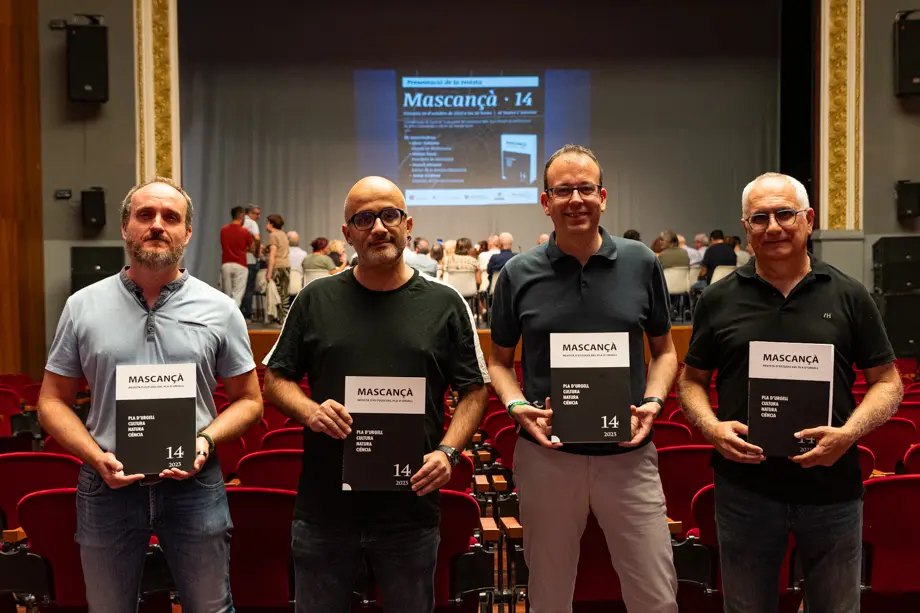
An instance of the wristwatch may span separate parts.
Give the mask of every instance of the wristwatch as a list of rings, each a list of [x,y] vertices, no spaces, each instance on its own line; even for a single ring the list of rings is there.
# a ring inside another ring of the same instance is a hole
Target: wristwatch
[[[454,448],[447,445],[442,444],[437,447],[437,451],[438,450],[444,453],[447,457],[451,465],[451,467],[455,467],[459,463],[460,459],[460,453]]]
[[[215,444],[211,436],[203,431],[197,434],[196,438],[204,438],[208,444],[208,454],[213,455],[215,448]]]
[[[656,415],[660,413],[664,408],[665,404],[661,398],[655,397],[646,397],[642,399],[641,404],[645,404],[654,402],[658,404],[659,408]]]

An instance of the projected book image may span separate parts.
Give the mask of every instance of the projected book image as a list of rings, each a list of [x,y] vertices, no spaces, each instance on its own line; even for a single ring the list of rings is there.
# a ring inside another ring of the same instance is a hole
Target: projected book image
[[[551,407],[553,411],[553,440],[564,443],[589,443],[629,441],[631,437],[629,338],[628,333],[552,333],[550,337],[551,365]]]
[[[351,433],[345,440],[343,466],[342,489],[346,491],[411,491],[410,477],[421,467],[424,454],[425,381],[424,377],[359,377],[347,376],[345,386],[345,408],[352,417]]]
[[[196,454],[196,368],[194,364],[176,364],[172,365],[121,365],[116,367],[116,446],[114,453],[124,466],[124,474],[158,474],[169,467],[185,471],[192,469]]]
[[[755,342],[749,344],[748,441],[762,448],[766,456],[787,457],[805,453],[815,447],[815,439],[796,439],[793,434],[803,429],[831,425],[834,358],[834,346],[827,344]]]
[[[502,179],[515,184],[526,184],[533,183],[537,178],[537,135],[502,134],[501,138],[502,158]]]

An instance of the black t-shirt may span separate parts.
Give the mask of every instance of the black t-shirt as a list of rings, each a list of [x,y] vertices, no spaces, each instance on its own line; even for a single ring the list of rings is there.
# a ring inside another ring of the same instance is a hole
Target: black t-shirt
[[[812,258],[812,269],[786,298],[771,285],[756,275],[753,261],[704,291],[696,307],[691,343],[684,362],[691,367],[706,371],[717,370],[718,418],[723,421],[748,422],[749,342],[756,341],[833,344],[835,349],[832,426],[841,427],[856,409],[851,387],[855,378],[852,363],[863,370],[893,362],[895,357],[877,308],[866,289],[857,281],[831,266]],[[859,499],[863,490],[857,449],[855,444],[831,467],[804,468],[785,458],[769,458],[758,466],[733,462],[714,452],[712,465],[716,472],[736,484],[776,500],[797,504],[827,504]]]
[[[415,273],[411,279],[396,290],[380,292],[362,287],[351,270],[311,282],[297,295],[276,345],[267,358],[267,366],[280,376],[297,382],[307,374],[314,402],[321,403],[330,398],[344,405],[345,376],[424,376],[426,380],[425,454],[435,449],[443,436],[445,392],[450,385],[456,391],[490,382],[470,309],[455,288]],[[303,465],[294,517],[322,525],[355,527],[407,525],[414,526],[438,526],[440,495],[436,492],[420,498],[414,492],[342,492],[343,442],[305,427]]]
[[[733,246],[723,242],[711,246],[707,248],[704,254],[702,262],[702,266],[706,268],[706,279],[707,283],[711,283],[713,273],[716,267],[721,266],[730,266],[734,268],[737,264],[737,255],[734,250]]]
[[[530,402],[542,404],[550,394],[550,333],[628,332],[632,404],[639,405],[646,388],[644,333],[652,337],[662,336],[670,331],[669,297],[661,265],[652,251],[640,242],[611,236],[601,227],[602,245],[583,267],[575,257],[566,254],[556,245],[554,232],[549,241],[509,260],[498,279],[494,295],[492,321],[492,342],[506,348],[515,347],[522,337],[523,393]],[[559,451],[584,455],[610,455],[628,452],[638,448],[622,447],[616,443],[570,444],[562,445]],[[532,440],[531,434],[520,428],[521,437]]]

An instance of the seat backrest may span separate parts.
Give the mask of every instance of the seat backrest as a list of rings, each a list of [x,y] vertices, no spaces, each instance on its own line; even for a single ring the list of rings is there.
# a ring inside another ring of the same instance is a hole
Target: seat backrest
[[[289,281],[289,295],[294,296],[303,288],[303,271],[291,267]]]
[[[260,449],[264,451],[285,449],[294,450],[303,450],[303,445],[304,427],[292,427],[269,431],[262,439]]]
[[[232,478],[236,472],[236,468],[241,458],[246,455],[246,442],[241,438],[221,442],[216,445],[216,450],[222,474],[224,478],[225,482]]]
[[[436,607],[446,607],[453,596],[453,588],[450,583],[452,563],[459,556],[470,551],[470,541],[479,525],[480,508],[477,502],[469,494],[452,491],[441,491],[440,541],[438,551],[434,582]],[[388,605],[384,602],[384,611]]]
[[[250,426],[242,437],[245,442],[247,453],[252,453],[261,450],[261,442],[265,435],[269,431],[268,426],[265,420],[261,419]]]
[[[12,389],[0,389],[0,437],[7,437],[12,436],[12,432],[10,422],[11,417],[21,412],[20,399],[20,394]]]
[[[673,295],[684,294],[688,293],[690,289],[690,267],[670,267],[664,269],[664,276],[667,289],[669,294]]]
[[[861,478],[864,481],[870,478],[875,468],[875,457],[872,451],[866,447],[858,445]]]
[[[303,277],[302,282],[304,288],[312,282],[312,281],[330,276],[330,271],[323,269],[309,269],[303,271]]]
[[[494,295],[496,285],[503,269],[500,269],[492,275],[492,281],[489,288],[489,294]]]
[[[449,274],[447,277],[447,283],[452,286],[465,298],[469,298],[478,294],[478,286],[475,279],[475,271],[469,270],[465,270],[449,269]]]
[[[54,603],[60,607],[86,607],[85,588],[79,550],[75,541],[76,527],[76,488],[62,488],[34,492],[24,497],[19,503],[17,511],[20,525],[28,535],[30,552],[41,556],[50,564],[53,573]]]
[[[700,430],[688,420],[686,416],[680,408],[671,414],[668,421],[686,426],[691,431],[692,439],[692,444],[699,445],[708,445],[709,441],[705,438]]]
[[[274,430],[283,429],[287,417],[283,414],[272,404],[266,401],[267,402],[263,402],[263,419],[267,424],[269,431]]]
[[[605,537],[593,513],[589,513],[585,529],[580,541],[580,551],[573,599],[573,603],[610,603],[622,600],[622,595],[618,576],[612,565],[609,551]]]
[[[915,529],[916,509],[920,507],[920,474],[882,477],[865,482],[865,494],[863,500],[863,541],[871,547],[871,563],[869,571],[869,582],[873,592],[885,593],[920,592],[920,575],[916,571],[917,552],[920,548],[920,531]]]
[[[238,607],[287,607],[293,599],[290,589],[291,545],[291,524],[296,496],[295,492],[283,490],[243,487],[227,488],[227,496],[231,518],[234,524],[233,537],[230,541],[230,581],[234,604]]]
[[[35,383],[30,383],[23,388],[21,395],[22,401],[28,406],[37,406],[41,390],[41,384]]]
[[[493,441],[498,432],[504,428],[516,424],[515,420],[506,411],[490,413],[484,420],[482,425],[482,429],[488,436]]]
[[[68,451],[56,440],[49,436],[43,441],[43,452],[62,455],[73,455]]]
[[[81,463],[78,459],[69,455],[63,455],[41,452],[20,452],[17,453],[0,454],[0,514],[6,517],[6,529],[16,528],[16,506],[22,498],[31,493],[43,490],[76,487],[78,482]]]
[[[229,398],[226,393],[220,392],[215,391],[212,395],[216,408],[219,409],[225,405],[229,403]]]
[[[453,469],[449,481],[440,488],[444,490],[467,493],[470,489],[475,469],[472,459],[465,455],[461,455],[458,463]]]
[[[241,459],[237,467],[236,473],[242,486],[297,491],[301,471],[303,451],[299,450],[272,450],[270,451],[260,451],[248,454]]]
[[[662,421],[654,423],[653,432],[653,442],[658,449],[669,447],[684,446],[692,444],[692,433],[689,427],[683,424],[672,422]]]
[[[920,390],[912,390],[904,393],[903,397],[902,402],[913,403],[920,403]]]
[[[0,384],[8,387],[12,389],[21,397],[22,393],[26,386],[33,383],[31,379],[27,374],[17,373],[9,373],[5,374],[0,374]]]
[[[514,469],[514,454],[516,445],[518,438],[517,427],[513,425],[506,427],[499,431],[493,440],[493,445],[501,461],[502,466],[510,470]]]
[[[710,284],[715,283],[720,280],[732,273],[736,268],[736,266],[731,266],[723,265],[721,266],[717,266],[713,271],[711,280]]]
[[[697,492],[691,503],[691,513],[699,533],[700,542],[705,545],[712,548],[718,548],[717,528],[715,520],[715,507],[714,484],[709,484]]]
[[[689,446],[664,448],[658,450],[659,473],[665,497],[668,517],[682,522],[683,534],[677,536],[681,539],[688,529],[696,527],[691,507],[694,496],[707,485],[713,484],[713,474],[710,463],[714,447],[707,445],[687,445]]]
[[[912,374],[918,372],[918,362],[917,358],[896,358],[896,364],[901,374]]]
[[[894,417],[900,417],[908,419],[914,423],[917,428],[918,433],[920,433],[920,402],[902,402],[899,406],[897,411]]]
[[[858,442],[872,451],[875,456],[875,468],[883,472],[894,472],[898,462],[902,460],[910,446],[916,441],[916,428],[911,420],[897,417],[892,417],[889,421],[863,436]]]

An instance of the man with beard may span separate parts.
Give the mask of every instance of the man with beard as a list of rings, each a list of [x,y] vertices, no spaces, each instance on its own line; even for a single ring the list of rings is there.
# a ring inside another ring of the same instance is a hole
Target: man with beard
[[[178,267],[192,232],[193,204],[188,195],[169,179],[157,178],[134,187],[122,202],[122,231],[131,263],[121,273],[91,285],[67,299],[49,355],[39,403],[39,417],[43,427],[70,452],[84,461],[77,487],[77,530],[89,609],[94,613],[135,611],[150,535],[157,534],[186,612],[233,612],[228,575],[231,520],[214,444],[239,438],[262,415],[262,402],[244,320],[232,299]],[[192,471],[165,467],[158,475],[125,474],[116,446],[116,366],[122,365],[190,364],[195,364],[197,393],[195,415],[198,434]],[[93,395],[86,427],[72,409],[82,376],[87,378]],[[231,403],[218,417],[211,395],[220,376]]]
[[[402,193],[393,183],[377,176],[360,180],[346,196],[343,234],[359,255],[357,267],[311,282],[297,295],[276,345],[266,358],[265,396],[282,412],[305,426],[303,464],[292,530],[296,583],[296,609],[298,613],[348,613],[361,558],[368,559],[382,595],[384,612],[427,613],[434,607],[433,581],[439,538],[439,488],[447,482],[462,450],[481,421],[487,402],[486,385],[489,381],[471,311],[456,289],[420,274],[402,261],[412,223]],[[412,491],[343,491],[343,456],[346,440],[355,436],[344,396],[347,376],[425,377],[425,417],[422,466],[411,478]],[[443,398],[448,385],[461,396],[448,431],[444,432]],[[307,374],[313,398],[305,396],[298,384]]]

